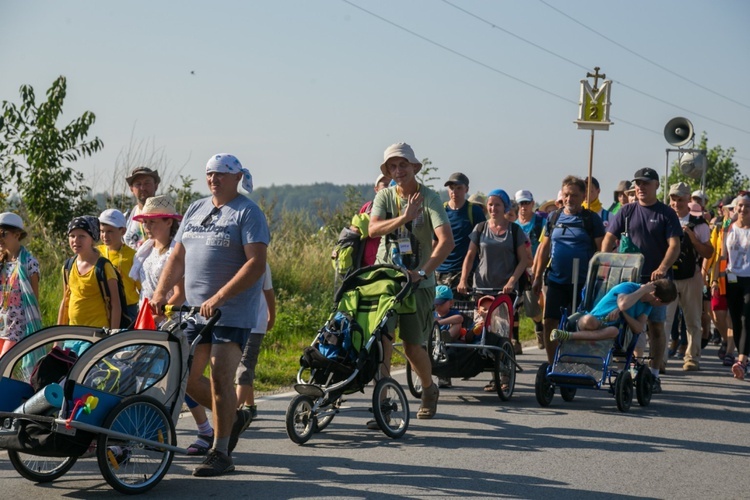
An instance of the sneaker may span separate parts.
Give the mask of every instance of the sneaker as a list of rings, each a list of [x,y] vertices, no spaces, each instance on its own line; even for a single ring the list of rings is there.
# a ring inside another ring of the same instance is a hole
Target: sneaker
[[[193,475],[199,477],[214,477],[235,471],[235,467],[230,456],[222,453],[214,449],[212,449],[202,463],[193,470]]]
[[[438,388],[450,388],[452,387],[452,383],[451,378],[447,377],[439,377],[438,380]]]
[[[722,361],[723,366],[730,367],[734,364],[736,360],[734,356],[730,354],[726,354]]]
[[[683,367],[683,371],[698,371],[700,370],[699,365],[696,361],[692,360],[688,360],[684,362]]]
[[[553,341],[564,341],[569,339],[571,335],[571,333],[570,332],[558,329],[553,329],[550,335],[550,340]]]
[[[726,357],[727,353],[727,343],[722,342],[717,352],[717,354],[720,359],[724,359]]]
[[[252,415],[250,410],[238,409],[236,412],[236,419],[231,430],[228,446],[228,453],[231,455],[237,444],[240,436],[249,426],[252,421]]]
[[[652,394],[660,394],[662,393],[662,389],[661,385],[660,378],[656,377],[655,376],[652,385]]]
[[[380,427],[375,419],[370,419],[366,424],[367,429],[372,430],[380,430]],[[390,423],[390,416],[386,414],[385,418],[387,423]]]

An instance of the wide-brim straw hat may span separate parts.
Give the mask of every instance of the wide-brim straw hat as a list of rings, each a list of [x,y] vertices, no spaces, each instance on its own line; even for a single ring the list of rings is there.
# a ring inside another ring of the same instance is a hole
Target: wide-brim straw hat
[[[172,218],[179,221],[182,220],[182,216],[177,212],[174,201],[169,195],[162,195],[149,198],[146,201],[143,208],[139,214],[133,217],[133,220],[140,222],[146,219],[163,218]]]
[[[546,212],[551,208],[555,207],[556,209],[556,204],[555,200],[549,200],[544,202],[539,206],[538,211],[545,212]]]

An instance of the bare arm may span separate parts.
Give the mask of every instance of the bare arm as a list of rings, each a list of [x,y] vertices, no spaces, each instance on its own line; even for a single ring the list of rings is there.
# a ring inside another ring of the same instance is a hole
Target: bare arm
[[[173,287],[173,294],[168,301],[168,304],[177,306],[181,306],[185,302],[186,298],[184,288],[184,277],[180,279],[178,284]]]
[[[598,246],[602,252],[612,252],[615,248],[617,242],[617,238],[611,233],[607,232],[601,240]]]
[[[636,304],[644,296],[654,291],[655,287],[653,283],[646,283],[648,284],[641,285],[639,289],[629,294],[619,294],[617,298],[617,304],[618,308],[621,312],[625,312]]]
[[[120,324],[122,313],[121,304],[119,298],[119,287],[117,278],[107,279],[107,285],[109,290],[110,304],[110,329],[118,329],[122,326]]]
[[[273,327],[275,323],[276,309],[276,302],[274,290],[272,288],[267,290],[263,290],[265,297],[267,305],[268,312],[268,316],[267,331],[270,331]]]
[[[29,280],[32,288],[32,291],[34,295],[37,299],[38,302],[39,298],[39,273],[35,273],[31,275]]]
[[[666,277],[668,271],[680,255],[680,238],[676,236],[668,238],[668,248],[662,261],[658,268],[652,272],[651,279],[653,281]]]
[[[220,289],[211,297],[201,305],[201,315],[206,318],[212,316],[215,310],[221,307],[228,300],[253,285],[263,274],[266,268],[267,246],[263,243],[249,243],[244,245],[244,249],[247,260],[234,276]]]
[[[469,247],[462,266],[462,272],[460,281],[457,290],[461,293],[466,294],[468,290],[468,282],[470,273],[478,251],[478,247],[474,242],[470,242]]]
[[[434,273],[435,269],[443,262],[453,249],[455,245],[451,229],[449,224],[444,224],[435,228],[434,232],[437,239],[437,244],[433,246],[433,250],[428,260],[421,266],[427,275]]]
[[[644,332],[649,317],[645,314],[640,315],[637,319],[632,317],[624,312],[622,314],[628,326],[633,333],[640,333]]]
[[[541,291],[542,285],[542,279],[544,267],[549,260],[551,245],[551,241],[549,237],[545,235],[542,240],[537,250],[533,271],[534,280],[532,286],[534,293],[538,295]]]
[[[381,237],[394,231],[408,222],[416,219],[422,206],[423,198],[419,191],[409,197],[407,204],[404,209],[404,213],[396,217],[390,219],[386,219],[371,214],[368,229],[370,238]],[[433,244],[433,254],[435,249],[440,243],[439,238],[437,244]]]

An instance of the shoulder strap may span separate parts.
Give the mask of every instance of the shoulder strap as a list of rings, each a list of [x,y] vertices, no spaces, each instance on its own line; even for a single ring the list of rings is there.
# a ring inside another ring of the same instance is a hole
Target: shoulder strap
[[[474,219],[473,208],[474,204],[472,202],[468,201],[467,200],[468,214],[469,221],[472,227],[474,226]]]
[[[69,281],[69,276],[74,262],[76,257],[71,257],[67,259],[66,260],[63,267],[64,271],[64,282],[65,286],[67,286]]]
[[[558,209],[551,213],[547,220],[548,227],[549,226],[553,230],[561,214],[563,209]],[[547,236],[551,236],[551,232],[550,230],[550,235]]]
[[[101,255],[95,263],[95,275],[100,288],[100,292],[108,310],[108,317],[111,311],[111,298],[106,277],[105,266],[110,261]]]

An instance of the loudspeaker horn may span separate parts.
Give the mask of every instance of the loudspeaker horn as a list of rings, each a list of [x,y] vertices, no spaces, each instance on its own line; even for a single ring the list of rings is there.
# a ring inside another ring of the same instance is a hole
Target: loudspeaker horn
[[[675,117],[666,124],[664,131],[664,136],[667,142],[672,145],[679,148],[690,142],[694,136],[694,131],[692,123],[687,118],[681,117]]]
[[[701,153],[686,153],[680,156],[680,168],[683,174],[694,179],[701,179],[707,168],[707,159],[705,155]]]

